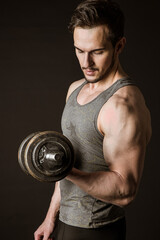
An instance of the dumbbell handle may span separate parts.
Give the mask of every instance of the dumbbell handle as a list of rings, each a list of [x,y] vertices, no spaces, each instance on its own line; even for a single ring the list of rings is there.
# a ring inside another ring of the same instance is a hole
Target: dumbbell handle
[[[61,165],[62,160],[61,162],[63,155],[64,157],[64,153],[62,152],[55,152],[57,153],[53,152],[55,153],[46,153],[44,157],[47,161],[48,160],[52,161],[57,165],[59,165],[59,162]]]
[[[48,167],[48,169],[51,169],[55,167],[56,166],[61,166],[63,163],[64,152],[60,151],[48,151],[48,150],[46,147],[44,151],[43,150],[43,155],[41,158],[40,156],[39,163],[43,165],[46,164]]]

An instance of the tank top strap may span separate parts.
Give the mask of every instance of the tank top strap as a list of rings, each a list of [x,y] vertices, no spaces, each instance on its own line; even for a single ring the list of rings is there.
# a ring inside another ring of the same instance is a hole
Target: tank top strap
[[[126,78],[122,78],[118,80],[114,83],[112,85],[99,95],[100,97],[104,98],[105,102],[106,101],[115,93],[121,88],[127,86],[132,85],[136,85],[136,82],[134,81],[129,77],[124,77]]]

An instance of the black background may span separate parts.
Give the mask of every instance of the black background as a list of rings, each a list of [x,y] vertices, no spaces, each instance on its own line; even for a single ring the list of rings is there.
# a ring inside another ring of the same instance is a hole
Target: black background
[[[33,239],[33,233],[42,221],[45,216],[52,194],[54,188],[54,184],[48,183],[41,183],[26,175],[21,170],[17,161],[17,154],[18,148],[22,140],[29,134],[37,131],[50,130],[61,131],[60,121],[65,101],[66,93],[70,83],[81,78],[82,74],[74,54],[73,48],[72,35],[68,33],[67,26],[72,12],[75,7],[80,1],[74,0],[62,1],[15,1],[10,2],[6,1],[0,6],[0,121],[0,170],[0,238],[7,240],[11,239],[22,240],[29,240]],[[126,31],[127,43],[124,51],[121,57],[121,61],[125,70],[131,77],[137,81],[145,97],[147,105],[151,111],[153,132],[152,139],[148,147],[142,180],[136,200],[126,209],[127,213],[127,240],[160,240],[159,223],[160,208],[159,205],[160,200],[159,185],[160,180],[159,169],[160,165],[159,158],[159,122],[160,118],[159,111],[160,102],[159,85],[159,0],[154,0],[150,1],[118,0],[126,16]]]

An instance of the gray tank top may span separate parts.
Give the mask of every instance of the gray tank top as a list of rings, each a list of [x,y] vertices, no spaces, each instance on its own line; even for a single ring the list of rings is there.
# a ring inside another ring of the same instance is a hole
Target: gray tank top
[[[77,101],[77,97],[80,91],[87,82],[86,81],[74,91],[71,94],[66,104],[62,117],[62,130],[64,135],[72,142],[75,153],[75,168],[87,172],[104,171],[108,171],[108,167],[103,155],[103,137],[97,127],[97,121],[98,115],[102,107],[117,90],[128,85],[135,85],[135,83],[128,78],[124,78],[117,81],[93,100],[85,105],[80,105]],[[66,179],[60,181],[61,196],[60,213],[59,217],[61,221],[69,225],[86,228],[97,228],[116,221],[124,216],[124,209],[109,203],[104,202],[94,198],[86,193],[77,186]]]

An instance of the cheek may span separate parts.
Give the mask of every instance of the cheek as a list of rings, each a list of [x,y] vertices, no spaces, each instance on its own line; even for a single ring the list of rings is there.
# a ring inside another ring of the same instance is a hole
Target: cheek
[[[98,60],[100,61],[97,61],[97,66],[98,64],[100,68],[104,69],[109,66],[111,62],[111,58],[109,57],[105,57]]]
[[[101,63],[103,66],[103,68],[105,68],[109,66],[110,66],[111,62],[112,64],[114,53],[110,54],[109,54],[102,59],[101,58]]]

